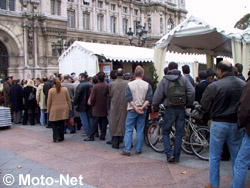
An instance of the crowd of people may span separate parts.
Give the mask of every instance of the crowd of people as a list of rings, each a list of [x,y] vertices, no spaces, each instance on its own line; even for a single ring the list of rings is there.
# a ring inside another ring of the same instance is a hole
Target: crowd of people
[[[149,110],[156,111],[160,104],[165,105],[165,112],[162,130],[164,146],[167,162],[172,163],[178,163],[181,155],[181,148],[185,125],[185,107],[192,107],[194,100],[201,104],[201,109],[204,113],[205,124],[209,126],[207,121],[211,118],[210,141],[210,178],[206,188],[212,188],[219,187],[219,167],[223,151],[224,156],[227,149],[232,161],[234,176],[231,188],[243,188],[248,167],[250,163],[250,111],[248,103],[250,99],[248,93],[250,89],[250,82],[246,82],[242,72],[243,68],[241,64],[237,64],[233,67],[229,61],[223,61],[218,64],[216,74],[211,68],[206,71],[201,71],[195,81],[190,75],[190,69],[186,64],[182,68],[182,73],[178,68],[178,63],[172,62],[163,70],[165,75],[154,92],[152,81],[144,74],[144,70],[141,66],[137,66],[134,71],[134,77],[124,73],[122,68],[111,71],[109,80],[103,72],[99,72],[93,77],[88,77],[87,73],[82,73],[77,76],[74,72],[69,75],[61,75],[57,78],[53,75],[46,77],[22,81],[9,76],[0,88],[4,98],[4,105],[10,107],[12,111],[14,123],[21,123],[27,126],[28,118],[31,125],[35,124],[38,114],[40,125],[53,129],[53,142],[59,142],[63,141],[68,128],[72,135],[83,126],[84,141],[93,141],[98,137],[102,140],[106,139],[107,126],[110,135],[106,144],[111,144],[112,148],[119,149],[122,141],[125,145],[122,155],[130,156],[133,143],[133,132],[136,128],[136,135],[135,154],[140,155],[142,151],[145,122],[147,122]],[[176,128],[176,135],[174,147],[171,146],[169,135],[173,124]]]

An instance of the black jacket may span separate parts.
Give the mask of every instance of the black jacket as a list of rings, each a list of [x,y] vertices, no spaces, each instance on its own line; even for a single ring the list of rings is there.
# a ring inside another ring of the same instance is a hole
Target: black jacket
[[[34,87],[26,86],[23,90],[24,106],[24,108],[33,108],[37,106],[37,104],[36,99],[35,99],[31,101],[28,100],[29,96],[31,92],[36,96],[36,89]]]
[[[88,99],[90,95],[90,89],[92,86],[92,84],[86,80],[82,81],[81,82],[76,89],[74,101],[74,106],[76,106],[76,111],[80,112],[85,111],[87,111],[89,107],[87,103]]]
[[[202,80],[200,83],[195,86],[195,101],[199,102],[200,103],[202,96],[203,93],[206,88],[209,84],[207,80]]]
[[[219,80],[208,85],[203,94],[201,101],[201,105],[203,110],[210,113],[210,115],[213,121],[226,122],[236,123],[237,121],[237,113],[238,107],[240,103],[240,99],[242,92],[243,89],[246,83],[238,78],[233,75],[235,74],[231,73],[227,73],[223,75],[222,79]]]
[[[19,111],[23,109],[23,90],[21,86],[17,84],[15,84],[11,86],[10,91],[11,108],[14,111]]]
[[[44,84],[43,90],[45,97],[45,103],[47,106],[48,93],[50,88],[51,89],[54,85],[54,81],[53,80],[49,80],[45,83]]]

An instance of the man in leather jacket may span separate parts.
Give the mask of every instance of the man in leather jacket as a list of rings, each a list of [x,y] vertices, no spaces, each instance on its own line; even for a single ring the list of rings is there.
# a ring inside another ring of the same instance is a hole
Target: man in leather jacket
[[[90,107],[87,103],[90,95],[90,89],[92,86],[92,84],[88,81],[87,76],[85,73],[81,73],[79,76],[80,80],[80,83],[76,89],[74,101],[74,106],[76,106],[76,111],[80,112],[80,116],[81,120],[84,130],[85,134],[88,135],[90,134],[91,119],[88,113],[89,109],[90,111]]]
[[[227,141],[233,165],[241,144],[243,134],[243,130],[236,130],[237,126],[237,113],[238,107],[240,103],[240,99],[243,88],[246,83],[235,76],[232,70],[232,64],[227,61],[223,61],[218,64],[218,74],[219,80],[215,82],[210,84],[205,90],[202,97],[201,102],[201,106],[203,110],[210,113],[212,121],[210,132],[210,154],[209,158],[210,168],[210,173],[209,182],[206,186],[206,188],[212,188],[219,187],[219,175],[220,177],[219,171],[222,148],[225,141]]]

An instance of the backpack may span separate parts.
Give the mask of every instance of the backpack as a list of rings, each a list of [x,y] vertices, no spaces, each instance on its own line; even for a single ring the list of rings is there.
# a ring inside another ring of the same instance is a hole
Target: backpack
[[[168,89],[167,93],[168,103],[170,105],[178,106],[179,105],[185,105],[186,103],[186,98],[185,87],[181,80],[180,81],[180,76],[177,80],[169,81]]]

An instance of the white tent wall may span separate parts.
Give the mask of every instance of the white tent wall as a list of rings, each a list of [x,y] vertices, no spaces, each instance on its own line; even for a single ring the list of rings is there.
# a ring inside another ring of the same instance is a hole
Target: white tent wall
[[[98,70],[97,69],[96,63],[98,60],[98,58],[93,54],[77,46],[71,46],[73,47],[69,50],[67,52],[64,57],[60,58],[59,61],[59,72],[62,74],[71,74],[69,73],[74,72],[78,75],[86,71],[87,72],[89,76],[94,76]]]

